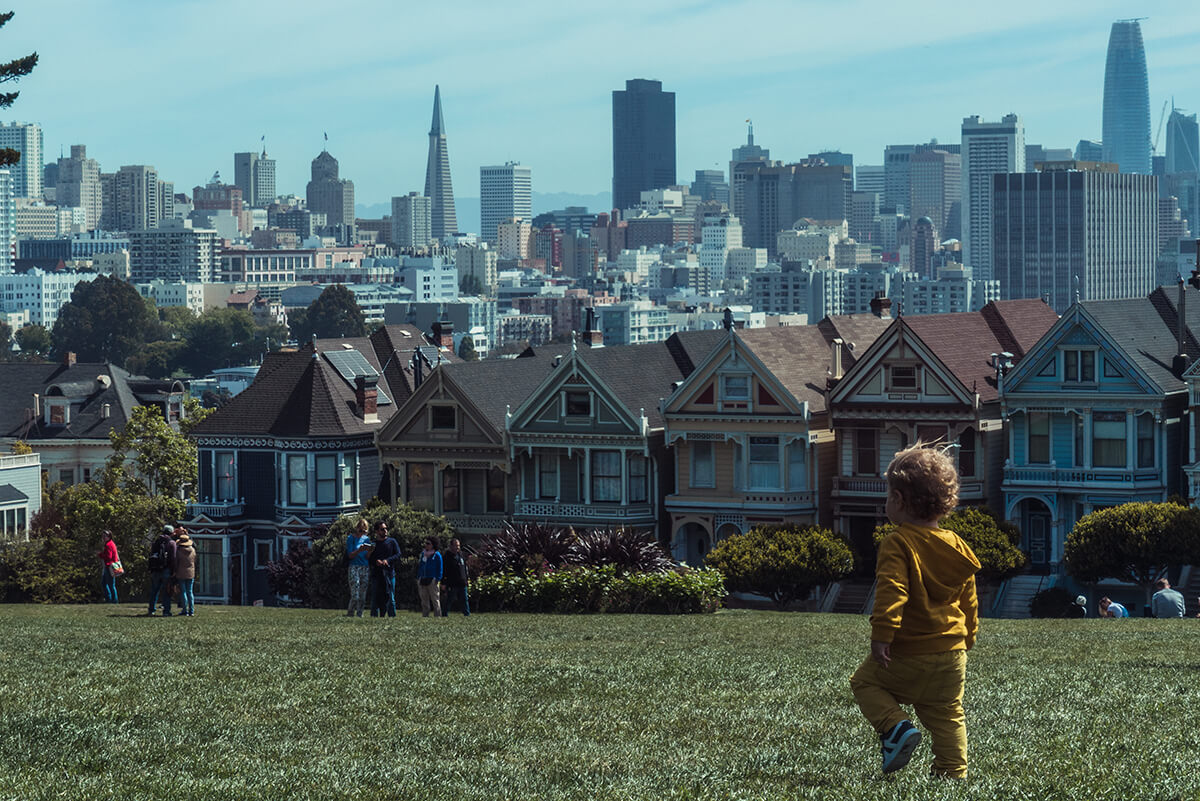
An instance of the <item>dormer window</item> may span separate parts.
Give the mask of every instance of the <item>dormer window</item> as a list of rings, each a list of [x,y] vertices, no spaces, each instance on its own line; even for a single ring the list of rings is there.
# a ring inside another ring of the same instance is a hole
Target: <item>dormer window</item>
[[[749,401],[750,395],[750,377],[746,375],[727,375],[722,377],[722,400],[736,402],[745,402]]]
[[[430,424],[432,430],[455,430],[457,426],[456,419],[456,410],[454,406],[430,406]]]
[[[67,425],[70,421],[70,404],[69,400],[63,399],[46,399],[46,406],[45,421],[51,425]]]
[[[1072,383],[1095,383],[1095,350],[1065,350],[1063,354],[1064,360],[1064,381]]]

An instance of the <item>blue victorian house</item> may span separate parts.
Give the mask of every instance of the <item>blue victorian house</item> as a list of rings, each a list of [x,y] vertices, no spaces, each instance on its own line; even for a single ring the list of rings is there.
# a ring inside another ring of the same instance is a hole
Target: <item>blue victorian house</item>
[[[1080,518],[1094,510],[1134,501],[1162,501],[1183,490],[1182,465],[1185,458],[1186,434],[1181,420],[1186,409],[1185,369],[1200,353],[1194,331],[1200,330],[1200,300],[1187,304],[1186,325],[1180,326],[1179,302],[1183,290],[1158,288],[1147,298],[1075,303],[1018,365],[1001,378],[1001,405],[1009,440],[1002,487],[1005,518],[1018,523],[1035,572],[1060,572],[1066,537]]]

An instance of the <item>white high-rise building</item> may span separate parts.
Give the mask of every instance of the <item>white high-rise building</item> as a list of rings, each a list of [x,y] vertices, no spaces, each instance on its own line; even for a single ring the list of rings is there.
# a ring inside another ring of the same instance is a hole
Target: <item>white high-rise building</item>
[[[1007,114],[998,122],[985,122],[978,115],[964,118],[962,128],[961,163],[962,187],[962,240],[965,265],[972,267],[975,278],[979,280],[993,279],[992,200],[994,176],[998,174],[1024,173],[1026,169],[1023,122],[1018,114]]]
[[[47,272],[34,268],[25,273],[16,273],[0,276],[0,311],[6,312],[24,310],[29,311],[29,323],[45,326],[48,330],[53,327],[63,306],[70,301],[73,291],[79,283],[92,281],[97,277],[97,273]]]
[[[423,248],[428,246],[432,238],[432,202],[430,198],[420,195],[414,191],[405,196],[392,197],[391,226],[391,237],[394,247],[402,249]]]
[[[481,237],[486,241],[496,244],[499,224],[514,217],[532,221],[532,171],[530,167],[521,165],[516,161],[497,166],[485,166],[480,168]]]
[[[102,215],[103,200],[102,183],[98,161],[87,157],[85,145],[72,145],[70,149],[70,157],[60,157],[57,162],[58,174],[56,189],[56,202],[62,207],[83,207],[86,215],[86,230],[94,230],[99,227]]]
[[[20,162],[7,168],[12,172],[13,197],[41,199],[43,191],[43,133],[39,124],[14,122],[0,124],[0,148],[8,148],[18,151],[21,155]]]
[[[13,193],[13,179],[9,168],[2,168],[0,172],[0,275],[14,272],[15,255],[17,238],[16,223],[16,205]]]
[[[722,215],[707,218],[701,230],[700,266],[707,272],[711,286],[719,287],[729,276],[727,267],[729,249],[743,247],[743,230],[740,220],[734,216]]]
[[[129,232],[131,280],[136,283],[146,283],[156,279],[174,282],[180,281],[206,283],[212,281],[218,261],[218,235],[216,230],[193,228],[191,221],[168,219],[161,222],[157,228],[144,228]]]
[[[532,258],[532,226],[528,219],[518,217],[504,220],[497,225],[496,248],[501,259],[512,260],[523,260]]]

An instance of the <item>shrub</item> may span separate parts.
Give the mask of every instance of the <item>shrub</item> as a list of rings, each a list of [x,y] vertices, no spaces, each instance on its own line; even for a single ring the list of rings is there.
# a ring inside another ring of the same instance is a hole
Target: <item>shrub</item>
[[[1030,602],[1029,610],[1031,618],[1066,618],[1066,612],[1069,606],[1073,605],[1075,596],[1070,594],[1067,589],[1061,586],[1054,586],[1037,592]]]
[[[473,562],[482,574],[507,573],[521,574],[527,570],[541,570],[543,565],[553,569],[569,563],[572,547],[575,543],[576,537],[570,528],[537,523],[524,523],[517,525],[506,522],[500,532],[483,536],[475,551]]]
[[[300,605],[309,605],[309,586],[310,582],[309,567],[313,557],[313,551],[308,545],[301,541],[292,544],[279,560],[267,563],[267,578],[270,589],[275,594],[288,596],[293,603]]]
[[[651,532],[617,528],[576,533],[574,542],[567,551],[567,561],[572,564],[596,567],[604,565],[613,565],[620,573],[643,572],[664,572],[674,567],[674,562],[658,543]]]
[[[744,534],[731,536],[718,543],[706,557],[706,563],[722,573],[731,590],[766,595],[781,609],[793,601],[807,597],[814,587],[839,579],[850,573],[853,566],[853,558],[849,545],[829,530],[813,526],[784,525],[755,527]]]
[[[711,612],[717,609],[726,594],[721,574],[717,570],[679,567],[663,572],[622,572],[612,564],[598,567],[569,566],[559,570],[493,573],[481,576],[472,582],[471,607],[480,611],[551,613],[641,613],[674,614]]]
[[[981,564],[978,579],[1000,579],[1023,567],[1029,559],[1019,548],[1021,534],[1019,528],[1010,522],[997,519],[989,509],[980,507],[970,507],[958,510],[942,519],[940,526],[957,534],[969,545]],[[886,536],[898,528],[897,524],[886,523],[877,526],[874,532],[874,540],[877,548]]]

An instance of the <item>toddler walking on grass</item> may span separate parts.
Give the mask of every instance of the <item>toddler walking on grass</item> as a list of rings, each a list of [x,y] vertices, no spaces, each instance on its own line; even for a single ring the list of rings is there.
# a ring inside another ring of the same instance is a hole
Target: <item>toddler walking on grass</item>
[[[933,776],[964,779],[967,773],[967,736],[962,703],[968,650],[974,645],[978,627],[978,606],[974,575],[981,565],[969,546],[954,532],[938,528],[939,521],[958,505],[958,476],[953,462],[940,450],[919,444],[896,454],[887,469],[887,516],[899,527],[880,544],[877,562],[877,585],[871,623],[871,653],[849,680],[857,703],[882,740],[882,771],[889,774],[907,765],[922,736],[900,705],[910,705],[932,738]]]

